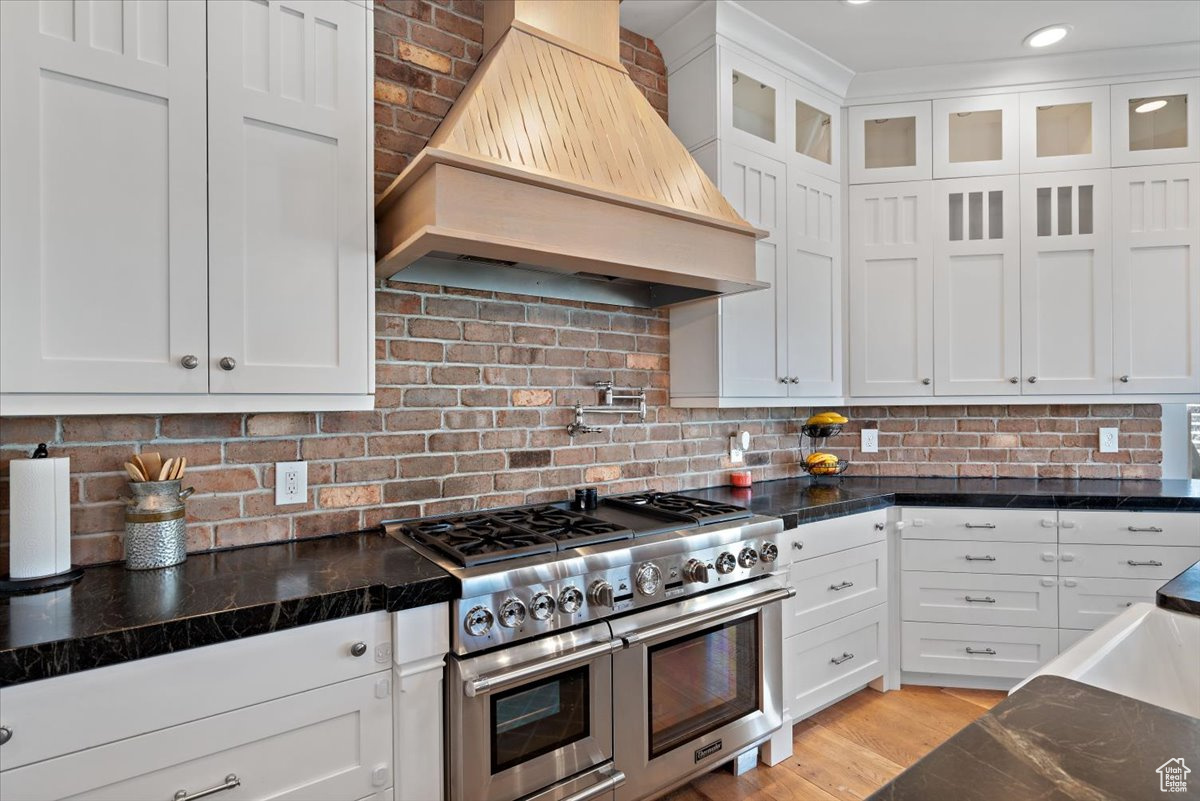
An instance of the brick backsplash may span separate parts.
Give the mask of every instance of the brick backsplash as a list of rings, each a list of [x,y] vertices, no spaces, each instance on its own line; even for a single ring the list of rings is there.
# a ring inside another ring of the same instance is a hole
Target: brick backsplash
[[[192,551],[364,529],[390,517],[448,512],[565,498],[573,486],[598,483],[605,492],[693,488],[725,481],[727,435],[744,429],[753,435],[747,461],[757,480],[800,475],[799,428],[810,409],[681,410],[668,407],[668,321],[666,312],[391,283],[377,290],[377,410],[361,412],[6,418],[0,421],[0,545],[8,539],[7,461],[43,441],[72,460],[72,520],[76,562],[86,564],[121,559],[122,494],[128,490],[121,466],[131,452],[154,450],[189,458],[188,483],[198,491],[188,502],[189,546]],[[926,406],[851,409],[847,435],[830,443],[832,451],[855,461],[849,475],[1159,477],[1161,468],[1160,406]],[[375,3],[376,188],[381,191],[423,145],[474,71],[483,49],[480,0],[386,0]],[[649,411],[647,423],[620,425],[572,441],[565,432],[573,403],[595,403],[597,379],[647,390]],[[666,72],[654,42],[622,30],[621,59],[651,104],[666,118]],[[305,504],[274,506],[274,461],[307,459],[311,492]],[[859,425],[879,424],[880,453],[862,455],[852,448]],[[1101,424],[1121,428],[1121,452],[1101,455],[1093,448]]]

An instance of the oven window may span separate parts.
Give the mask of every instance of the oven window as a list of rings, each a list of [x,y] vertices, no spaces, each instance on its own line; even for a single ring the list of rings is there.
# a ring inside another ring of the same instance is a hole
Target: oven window
[[[760,708],[759,619],[756,615],[689,635],[648,649],[650,754],[651,759],[748,714]]]
[[[590,720],[589,667],[585,666],[491,696],[491,753],[492,773],[496,774],[521,763],[589,736]]]

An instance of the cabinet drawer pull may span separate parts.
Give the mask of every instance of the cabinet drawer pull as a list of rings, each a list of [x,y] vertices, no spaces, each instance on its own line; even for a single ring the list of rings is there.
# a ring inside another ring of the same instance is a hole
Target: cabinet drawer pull
[[[1140,533],[1162,533],[1165,529],[1155,526],[1139,527],[1133,526],[1128,526],[1127,529],[1129,532]]]
[[[986,523],[975,524],[971,523],[965,523],[965,527],[969,529],[996,529],[996,524],[988,522]]]
[[[366,654],[368,647],[365,642],[355,642],[350,648],[350,652],[353,657],[361,657]]]
[[[180,801],[196,799],[212,795],[219,792],[234,789],[240,786],[241,782],[237,775],[233,774],[228,774],[222,784],[191,794],[184,790],[180,790],[175,793],[173,797],[175,801]]]
[[[969,596],[965,596],[965,601],[971,603],[988,603],[992,604],[996,603],[996,599],[989,596],[978,598]]]
[[[838,591],[854,586],[853,582],[849,581],[844,581],[840,583],[835,585],[830,585],[829,589],[833,591]]]
[[[792,541],[792,548],[799,551],[803,549],[803,543],[796,541]]]
[[[0,726],[0,746],[10,741],[12,737],[12,729],[6,726]]]
[[[967,561],[985,561],[992,562],[996,561],[996,557],[991,555],[977,556],[973,556],[968,554],[964,556]]]
[[[974,655],[997,655],[996,651],[990,647],[982,649],[976,649],[969,647],[965,648],[966,653]]]
[[[878,522],[874,524],[874,530],[878,531],[882,531],[886,529],[886,524]]]
[[[220,359],[219,364],[220,368],[225,371],[231,371],[235,369],[237,365],[236,360],[232,357],[227,356]]]
[[[839,657],[831,658],[830,662],[836,665],[840,665],[847,661],[853,659],[855,655],[853,653],[845,652]]]
[[[1143,566],[1161,567],[1164,564],[1160,561],[1154,560],[1139,561],[1133,560],[1127,560],[1127,564],[1134,567]]]
[[[184,355],[180,360],[180,363],[183,368],[189,370],[194,369],[198,366],[199,362],[198,358],[194,354]]]

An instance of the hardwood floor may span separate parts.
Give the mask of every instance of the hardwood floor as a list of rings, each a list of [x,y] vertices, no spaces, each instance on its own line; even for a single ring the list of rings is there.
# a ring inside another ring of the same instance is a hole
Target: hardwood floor
[[[867,688],[796,725],[793,734],[794,755],[773,767],[762,765],[740,777],[735,777],[725,767],[701,777],[665,797],[664,801],[860,801],[1004,698],[1004,692],[912,686],[884,694]]]

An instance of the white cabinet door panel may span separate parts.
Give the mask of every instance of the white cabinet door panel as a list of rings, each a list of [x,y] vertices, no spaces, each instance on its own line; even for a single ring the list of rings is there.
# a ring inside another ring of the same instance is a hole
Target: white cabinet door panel
[[[1145,167],[1132,167],[1113,170],[1113,255],[1114,291],[1113,303],[1114,391],[1118,393],[1200,393],[1200,164]]]
[[[1006,575],[986,575],[963,573],[904,571],[901,580],[902,620],[911,621],[1058,628],[1058,579],[1048,576]]]
[[[1020,395],[1020,262],[1018,198],[1019,180],[1016,176],[939,180],[934,183],[934,263],[935,391],[942,395]]]
[[[1055,510],[914,507],[903,509],[902,539],[939,540],[978,540],[1014,542],[1057,543],[1056,514]]]
[[[1012,678],[1020,679],[1025,677],[1058,653],[1058,630],[1045,628],[913,622],[905,622],[902,626],[902,648],[901,663],[904,670],[930,673]]]
[[[789,715],[796,720],[881,676],[888,661],[887,622],[886,606],[879,605],[787,639],[784,643],[784,695]]]
[[[800,397],[842,395],[842,289],[840,184],[788,167],[787,230],[788,255],[786,289],[787,340],[786,345],[789,394]]]
[[[856,396],[923,396],[932,394],[933,359],[931,209],[931,181],[864,185],[850,187],[850,392]]]
[[[888,594],[887,545],[884,541],[816,558],[794,562],[789,571],[789,583],[796,588],[796,596],[785,603],[784,638],[885,602]]]
[[[1200,546],[1200,514],[1184,512],[1063,511],[1059,513],[1060,521],[1059,543],[1075,543],[1140,545]]]
[[[367,10],[351,2],[245,1],[209,3],[209,158],[211,389],[218,393],[366,393],[373,350],[367,327],[373,271],[371,197],[364,184],[370,156],[363,130],[371,128],[364,84],[369,83]],[[237,364],[231,371],[216,366],[227,356]]]
[[[205,6],[201,3],[170,4],[157,0],[136,3],[46,2],[0,2],[4,44],[0,51],[0,174],[0,250],[4,251],[0,279],[0,338],[7,344],[0,356],[0,391],[36,393],[202,393],[208,390],[207,362],[205,183]],[[200,369],[184,369],[179,360],[195,355]]]
[[[1163,584],[1159,579],[1078,577],[1061,579],[1059,590],[1059,624],[1062,628],[1077,629],[1093,629],[1103,624],[1135,603],[1143,602],[1154,603],[1157,589]]]
[[[1022,173],[1107,168],[1110,163],[1109,86],[1096,86],[1024,93],[1020,94],[1020,141],[1021,151],[1020,168]]]
[[[930,100],[868,106],[853,106],[848,109],[848,144],[849,150],[848,175],[851,184],[898,181],[925,180],[932,178],[932,141],[930,128],[931,106]]]
[[[987,95],[934,100],[932,104],[933,173],[934,179],[990,175],[1016,175],[1019,171],[1019,95]]]
[[[1200,161],[1200,78],[1181,79],[1113,85],[1110,89],[1111,103],[1112,165],[1117,167],[1165,164]],[[1148,101],[1163,103],[1159,108],[1146,107]]]
[[[1025,175],[1021,179],[1022,256],[1021,261],[1022,366],[1025,374],[1023,394],[1110,393],[1112,386],[1112,279],[1109,219],[1109,169]]]
[[[1064,544],[1060,548],[1060,560],[1059,575],[1064,576],[1086,577],[1137,578],[1155,579],[1163,583],[1176,576],[1200,559],[1200,546],[1110,545],[1082,544]]]
[[[736,397],[783,397],[787,396],[786,369],[786,197],[787,188],[784,164],[739,147],[722,146],[721,191],[739,214],[754,226],[768,231],[769,236],[756,242],[756,279],[770,283],[770,288],[720,299],[722,395]]]
[[[1051,543],[972,541],[906,540],[901,543],[902,569],[907,570],[1001,574],[1018,574],[1054,576],[1057,572],[1057,544]]]

